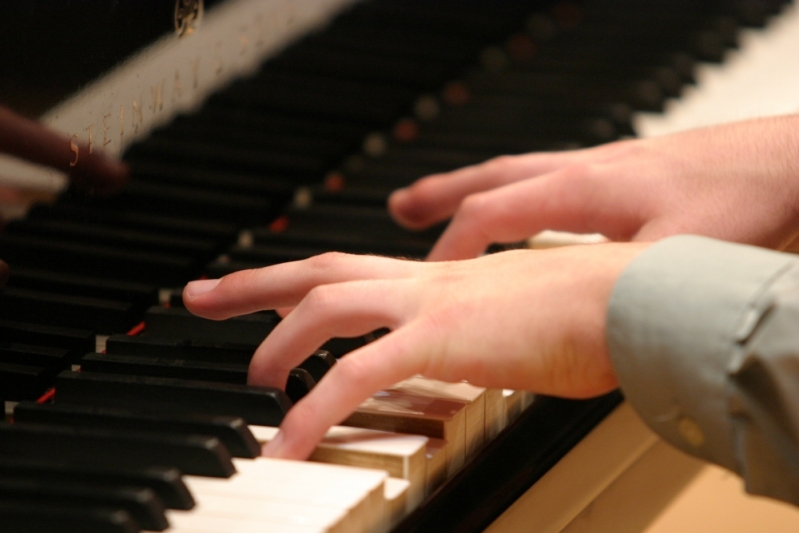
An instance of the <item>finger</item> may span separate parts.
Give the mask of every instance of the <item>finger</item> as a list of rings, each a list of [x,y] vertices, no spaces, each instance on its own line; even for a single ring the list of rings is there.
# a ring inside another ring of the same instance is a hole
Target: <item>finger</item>
[[[375,256],[362,256],[334,253],[328,253],[305,260],[271,266],[260,269],[239,271],[217,280],[202,280],[189,283],[184,290],[183,299],[187,308],[195,314],[212,319],[224,319],[261,310],[295,306],[315,286],[358,279],[398,278],[410,275],[422,263]]]
[[[76,185],[99,192],[109,192],[120,188],[129,178],[129,169],[126,164],[104,155],[100,150],[94,150],[46,127],[40,123],[26,118],[0,106],[0,151],[36,163],[48,166],[67,173]]]
[[[484,252],[488,245],[495,242],[504,243],[523,240],[545,229],[583,233],[601,233],[610,238],[626,239],[640,227],[644,220],[643,205],[613,195],[609,189],[607,180],[593,176],[598,171],[587,165],[573,165],[562,170],[537,178],[510,184],[500,188],[470,196],[463,201],[455,216],[428,256],[429,261],[453,260],[475,257]],[[624,191],[632,198],[638,196],[632,191]]]
[[[334,337],[356,337],[384,327],[394,330],[398,328],[409,314],[411,289],[409,281],[363,280],[333,284],[321,285],[311,290],[292,313],[282,320],[256,351],[250,364],[248,382],[252,384],[278,387],[282,388],[285,384],[290,370],[298,365],[325,342]]]
[[[420,334],[412,323],[401,329],[384,336],[372,343],[349,354],[335,365],[307,396],[291,409],[281,425],[279,435],[264,448],[263,453],[268,456],[293,459],[304,459],[310,455],[329,427],[343,421],[366,400],[378,391],[385,389],[402,380],[423,372],[426,354],[422,351],[424,336]]]
[[[395,191],[389,198],[389,211],[399,223],[409,228],[423,228],[451,217],[456,211],[462,200],[471,194],[492,189],[521,180],[548,173],[577,162],[587,155],[588,149],[578,151],[542,153],[498,157],[481,164],[468,167],[451,172],[429,176],[419,180],[409,187]]]

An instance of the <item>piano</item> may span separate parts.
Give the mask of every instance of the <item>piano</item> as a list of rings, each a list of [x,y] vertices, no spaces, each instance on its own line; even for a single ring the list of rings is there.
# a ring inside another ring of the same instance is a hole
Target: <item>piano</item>
[[[632,1],[326,0],[169,0],[120,2],[16,3],[0,7],[0,105],[38,121],[63,138],[62,171],[101,153],[124,160],[131,170],[131,181],[116,195],[103,198],[65,186],[63,173],[8,157],[0,158],[0,177],[6,184],[50,192],[0,232],[0,256],[12,266],[11,277],[0,295],[0,392],[8,419],[0,427],[0,510],[5,530],[226,532],[231,531],[580,531],[580,520],[591,508],[602,509],[650,463],[663,476],[650,487],[647,505],[626,505],[632,523],[643,525],[697,472],[699,465],[668,450],[637,420],[618,392],[582,402],[416,380],[398,385],[330,434],[309,464],[253,458],[284,411],[348,351],[375,338],[333,339],[294,373],[285,392],[243,386],[247,356],[278,319],[268,312],[213,325],[189,316],[181,307],[179,288],[194,278],[307,257],[329,250],[423,257],[441,228],[411,234],[392,225],[383,209],[388,192],[425,174],[474,163],[505,153],[590,146],[656,129],[656,115],[694,85],[704,63],[720,64],[746,28],[762,28],[786,6],[779,0]],[[383,469],[363,468],[377,453]],[[377,443],[391,444],[391,451],[376,453]],[[423,423],[408,421],[427,408]]]

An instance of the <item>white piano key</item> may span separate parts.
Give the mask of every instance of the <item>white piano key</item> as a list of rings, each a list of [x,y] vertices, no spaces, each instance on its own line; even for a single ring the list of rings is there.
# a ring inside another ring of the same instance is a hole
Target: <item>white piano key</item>
[[[384,484],[389,475],[384,471],[317,463],[260,458],[253,460],[234,459],[238,473],[228,479],[223,480],[190,476],[186,477],[186,484],[202,505],[202,498],[212,495],[300,505],[304,504],[346,511],[344,525],[352,531],[383,531],[388,523],[387,504],[385,500]],[[293,518],[287,517],[282,523],[290,523]]]
[[[330,428],[310,459],[319,462],[385,470],[391,477],[405,479],[409,484],[407,500],[410,510],[420,504],[424,496],[426,488],[426,459],[425,455],[428,438],[424,436],[403,434],[352,427],[336,426]],[[257,440],[263,444],[271,440],[277,432],[277,428],[262,426],[249,426]]]

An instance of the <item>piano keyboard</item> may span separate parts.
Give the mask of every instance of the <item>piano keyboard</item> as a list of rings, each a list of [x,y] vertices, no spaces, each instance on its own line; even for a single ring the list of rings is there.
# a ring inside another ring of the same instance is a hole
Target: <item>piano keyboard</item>
[[[325,26],[290,45],[246,77],[213,94],[200,109],[180,115],[125,151],[133,172],[131,183],[115,198],[90,198],[68,191],[50,205],[38,204],[0,233],[0,256],[12,265],[13,275],[0,295],[0,394],[15,422],[0,427],[0,510],[5,530],[229,532],[240,531],[478,531],[484,529],[620,402],[618,393],[590,401],[567,401],[414,378],[374,397],[340,427],[332,428],[308,464],[255,458],[259,445],[271,439],[280,418],[340,356],[376,338],[333,339],[295,371],[286,391],[245,386],[246,364],[254,346],[276,325],[276,314],[262,313],[221,323],[204,322],[182,310],[177,288],[193,278],[304,258],[330,250],[423,258],[442,228],[414,234],[393,226],[384,209],[387,194],[423,175],[475,163],[500,154],[589,146],[633,135],[635,112],[656,112],[693,81],[697,61],[719,62],[743,26],[762,26],[784,3],[776,0],[695,2],[611,0],[575,2],[488,2],[371,0],[348,7]],[[164,477],[178,465],[184,475],[165,489]]]

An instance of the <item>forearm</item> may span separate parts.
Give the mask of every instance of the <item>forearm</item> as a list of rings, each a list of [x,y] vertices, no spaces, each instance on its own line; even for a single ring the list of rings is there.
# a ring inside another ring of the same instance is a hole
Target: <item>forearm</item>
[[[629,401],[654,430],[678,448],[738,472],[746,480],[747,490],[799,504],[799,257],[694,237],[678,237],[659,242],[632,262],[616,284],[610,303],[607,330],[609,348],[616,374]]]

